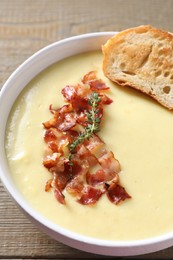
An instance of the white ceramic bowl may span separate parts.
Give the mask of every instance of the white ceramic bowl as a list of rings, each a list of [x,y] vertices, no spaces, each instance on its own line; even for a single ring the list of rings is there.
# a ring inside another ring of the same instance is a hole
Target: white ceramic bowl
[[[22,196],[16,187],[11,177],[7,162],[4,145],[6,125],[10,110],[18,95],[31,79],[35,77],[38,73],[50,65],[69,56],[80,53],[100,49],[102,44],[103,44],[116,32],[105,32],[101,33],[92,33],[69,38],[55,43],[48,46],[39,51],[28,59],[20,66],[16,70],[9,78],[3,87],[0,96],[0,153],[0,177],[5,187],[23,211],[38,227],[52,237],[57,240],[72,247],[86,251],[105,255],[124,256],[136,255],[148,253],[163,249],[173,245],[173,232],[168,233],[161,236],[143,240],[131,241],[117,241],[101,240],[77,234],[52,223],[45,218],[31,207]]]

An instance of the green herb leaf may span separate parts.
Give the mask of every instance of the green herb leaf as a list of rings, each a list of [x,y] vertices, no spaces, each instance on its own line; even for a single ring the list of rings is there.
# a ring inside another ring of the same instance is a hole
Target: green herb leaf
[[[99,93],[93,92],[89,101],[88,100],[88,104],[92,107],[91,108],[89,111],[85,112],[85,114],[87,118],[87,123],[88,123],[84,131],[84,132],[79,133],[78,137],[70,144],[69,145],[69,150],[70,152],[68,157],[69,161],[69,164],[72,165],[72,161],[71,163],[72,158],[72,154],[75,150],[77,146],[81,143],[83,143],[86,139],[88,140],[92,137],[94,133],[96,133],[100,130],[99,127],[101,120],[98,114],[99,112],[99,111],[98,107],[101,100],[101,99],[98,94]]]

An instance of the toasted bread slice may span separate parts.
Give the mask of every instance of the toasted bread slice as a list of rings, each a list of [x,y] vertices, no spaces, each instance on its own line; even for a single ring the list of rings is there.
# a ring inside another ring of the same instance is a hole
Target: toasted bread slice
[[[134,28],[128,29],[117,34],[108,40],[102,48],[104,56],[103,63],[103,71],[106,77],[120,85],[124,86],[125,85],[135,88],[151,96],[168,109],[173,110],[173,36],[172,34],[159,29],[154,28],[148,25],[144,25]]]

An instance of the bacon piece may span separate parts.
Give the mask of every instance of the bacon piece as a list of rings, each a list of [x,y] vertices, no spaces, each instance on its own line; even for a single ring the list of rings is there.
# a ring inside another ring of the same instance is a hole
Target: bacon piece
[[[108,105],[112,103],[114,101],[107,96],[107,95],[102,94],[100,95],[101,99],[101,104],[104,105]]]
[[[97,158],[101,156],[105,153],[105,144],[95,133],[89,140],[85,140],[84,144],[85,146],[90,152],[92,154]]]
[[[60,158],[61,154],[59,153],[53,153],[52,155],[48,155],[43,161],[44,168],[45,166],[48,170],[49,169],[56,166]]]
[[[74,114],[72,113],[68,113],[70,114],[67,114],[62,117],[60,115],[59,119],[58,116],[56,116],[48,121],[43,123],[44,127],[47,129],[54,127],[61,131],[66,131],[74,127],[76,123],[76,119]]]
[[[64,131],[66,131],[72,128],[76,125],[76,118],[77,120],[76,115],[75,113],[67,113],[64,115],[64,119],[63,122],[60,122],[59,125],[56,126],[59,130]]]
[[[50,190],[50,188],[54,187],[52,188],[54,188],[54,193],[55,197],[58,201],[59,202],[62,204],[65,204],[65,197],[62,192],[64,186],[66,186],[66,181],[63,180],[63,182],[61,178],[60,181],[56,174],[55,173],[53,179],[48,180],[46,184],[45,189],[46,192]],[[61,184],[60,182],[61,179]]]
[[[51,184],[53,188],[56,188],[60,190],[58,191],[63,191],[70,179],[70,177],[69,172],[63,171],[65,172],[61,172],[57,170],[59,169],[56,170],[58,171],[53,171],[53,179]]]
[[[75,96],[71,99],[71,103],[74,110],[75,109],[77,111],[81,111],[88,110],[89,108],[88,99],[82,97],[78,95],[73,95]]]
[[[58,152],[62,154],[63,156],[66,146],[70,143],[72,139],[70,135],[67,134],[62,132],[55,128],[49,128],[51,129],[46,129],[44,136],[44,139],[48,146],[51,150],[54,153]]]
[[[87,118],[85,113],[84,112],[80,112],[80,113],[77,118],[77,123],[78,123],[83,126],[86,126],[87,124]]]
[[[59,152],[59,148],[57,143],[54,141],[50,141],[48,144],[48,146],[52,151],[54,153]]]
[[[119,184],[112,182],[107,191],[107,196],[111,202],[117,205],[118,204],[122,201],[124,201],[126,199],[131,198],[131,197],[126,191],[124,187],[123,187]]]
[[[98,163],[98,161],[96,157],[82,144],[78,147],[77,152],[80,159],[85,160],[87,159],[87,161],[89,165],[89,167],[92,167],[97,165]]]
[[[110,88],[100,79],[97,79],[96,73],[95,71],[91,71],[85,75],[84,76],[82,80],[82,83],[85,84],[89,84],[91,90],[96,91],[102,90],[106,90]]]
[[[71,130],[71,129],[67,131],[68,136],[69,134],[70,139],[72,139],[77,138],[79,133],[77,131],[73,130]]]
[[[107,181],[112,180],[121,170],[120,164],[118,160],[116,158],[115,160],[114,154],[110,151],[106,151],[106,153],[102,156],[99,158],[98,159],[98,160],[100,164],[107,174]]]
[[[114,155],[111,151],[107,151],[105,148],[105,145],[98,136],[95,135],[95,136],[88,141],[86,146],[87,148],[96,158],[103,170],[104,171],[99,171],[97,175],[96,173],[92,176],[88,177],[89,183],[93,183],[93,185],[96,181],[97,176],[98,178],[100,183],[100,178],[102,179],[104,174],[104,181],[110,181],[114,179],[121,170],[120,164],[118,160],[116,159],[115,159]],[[101,176],[102,173],[102,178]]]
[[[54,112],[54,117],[48,121],[43,123],[44,127],[47,129],[54,127],[61,131],[66,131],[70,129],[75,126],[77,117],[76,113],[72,112],[71,107],[70,105],[64,105],[63,107]]]
[[[77,91],[77,95],[87,100],[89,100],[91,96],[91,94],[94,92],[92,91],[91,90],[87,85],[83,85],[77,84],[79,85],[75,86]]]
[[[60,189],[55,188],[54,191],[55,197],[58,201],[59,202],[64,205],[65,203],[65,197],[61,191],[58,190]]]
[[[67,86],[63,88],[61,92],[67,101],[71,101],[72,97],[76,94],[76,91],[74,87],[75,86],[71,86],[67,85]]]
[[[55,126],[56,120],[55,122],[55,118],[51,118],[50,120],[43,123],[44,128],[48,129]]]
[[[84,176],[79,174],[76,176],[67,184],[66,189],[70,194],[76,197],[81,197],[83,189],[84,189]]]
[[[51,141],[55,141],[57,138],[57,134],[56,136],[54,128],[50,129],[52,128],[48,129],[47,129],[44,134],[44,139],[46,143],[50,142]]]
[[[53,179],[52,178],[50,179],[46,182],[45,189],[46,192],[50,190],[52,186],[52,181]]]
[[[57,110],[53,109],[52,105],[52,103],[49,107],[50,112],[53,114],[55,114]]]
[[[74,154],[72,161],[73,165],[71,173],[72,177],[73,176],[72,178],[67,185],[66,188],[67,191],[74,196],[80,197],[84,188],[85,184],[86,175],[89,169],[89,165],[87,160],[85,159],[82,160],[79,156],[78,154]]]
[[[89,105],[88,102],[89,96],[91,91],[89,89],[79,85],[75,86],[66,86],[62,91],[62,93],[64,96],[72,106],[72,107],[76,112],[81,111],[85,111],[83,110],[89,109]]]
[[[88,72],[88,73],[84,75],[83,79],[81,80],[83,84],[87,84],[92,81],[97,79],[96,72],[95,71],[92,71]]]
[[[88,172],[86,176],[87,183],[92,186],[97,186],[104,183],[106,180],[106,175],[103,169],[100,169],[98,170],[94,173],[92,173]]]
[[[89,83],[91,90],[95,91],[102,90],[107,90],[110,88],[100,79],[98,80],[94,80],[90,82]]]
[[[79,156],[77,155],[79,154],[74,154],[72,158],[73,167],[72,168],[72,175],[74,176],[79,175],[83,175],[85,176],[89,169],[89,164],[87,159],[85,159],[81,160]]]
[[[78,198],[78,202],[81,204],[86,205],[92,205],[94,204],[99,200],[103,193],[104,192],[99,189],[96,189],[92,187],[88,186],[85,189],[83,194],[79,200]]]

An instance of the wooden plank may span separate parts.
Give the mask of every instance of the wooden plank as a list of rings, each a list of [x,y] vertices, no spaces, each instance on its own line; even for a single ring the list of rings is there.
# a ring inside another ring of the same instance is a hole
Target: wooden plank
[[[78,258],[82,255],[85,259],[89,254],[83,253],[77,250],[73,249],[58,242],[52,239],[45,234],[39,231],[23,214],[15,204],[4,189],[1,183],[0,188],[1,199],[0,202],[0,259],[5,258],[9,258],[12,256],[18,258],[19,256],[30,258],[30,257],[34,258],[36,257],[38,258],[43,256],[56,257],[58,259],[62,257],[67,258],[67,257]]]

